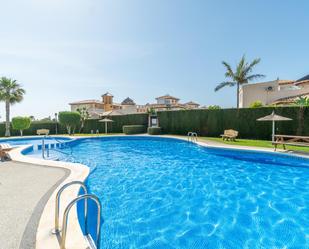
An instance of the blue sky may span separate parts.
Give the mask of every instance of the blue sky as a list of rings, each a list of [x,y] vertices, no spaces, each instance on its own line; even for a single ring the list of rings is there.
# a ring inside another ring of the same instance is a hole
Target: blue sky
[[[69,108],[68,102],[86,99],[99,99],[107,90],[115,95],[115,101],[121,101],[129,95],[138,104],[153,102],[155,97],[167,93],[177,96],[184,102],[192,100],[204,105],[216,104],[226,107],[235,106],[235,89],[230,87],[214,93],[214,86],[224,80],[224,69],[220,61],[225,60],[234,65],[244,53],[250,60],[259,56],[262,60],[255,72],[266,74],[265,80],[282,79],[297,79],[309,73],[308,63],[309,55],[309,34],[308,30],[309,16],[309,2],[305,0],[292,1],[266,0],[211,0],[43,0],[1,0],[0,45],[0,74],[17,79],[27,91],[24,101],[12,107],[12,115],[33,115],[38,118],[44,117]],[[4,119],[4,104],[0,105],[0,114]]]

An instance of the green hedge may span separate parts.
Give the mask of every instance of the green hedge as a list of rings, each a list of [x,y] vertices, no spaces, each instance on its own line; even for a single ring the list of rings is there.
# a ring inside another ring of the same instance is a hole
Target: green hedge
[[[213,110],[190,110],[170,111],[158,112],[159,121],[162,133],[186,135],[188,131],[193,131],[197,132],[199,136],[210,136],[219,137],[225,129],[234,129],[239,131],[239,138],[258,139],[271,139],[271,122],[259,122],[255,119],[271,114],[274,109],[277,114],[294,119],[291,121],[276,122],[276,133],[295,135],[309,135],[309,107],[278,107],[276,108],[264,107],[262,108],[225,109]],[[147,128],[148,122],[148,113],[108,117],[115,122],[108,123],[108,132],[113,133],[122,133],[123,126],[130,125],[141,125]],[[36,129],[49,129],[51,134],[55,134],[55,122],[50,121],[46,122],[33,121],[29,129],[24,130],[24,135],[36,135]],[[98,129],[101,134],[105,131],[105,124],[95,120],[86,120],[83,132],[88,133],[94,132]],[[5,128],[5,124],[0,122],[0,136],[4,136]],[[58,124],[58,134],[66,134],[65,128]],[[12,136],[19,136],[19,131],[10,129]]]
[[[148,114],[142,113],[140,114],[133,114],[127,115],[115,116],[107,117],[110,119],[114,121],[115,122],[109,123],[108,124],[108,132],[111,133],[122,133],[123,131],[123,126],[126,125],[143,125],[147,126],[148,124]],[[92,129],[95,133],[98,129],[100,133],[104,133],[105,131],[105,123],[99,122],[99,119],[89,119],[91,120],[86,120],[85,125],[83,131],[85,133],[91,133]]]
[[[50,130],[50,134],[55,134],[56,123],[52,121],[43,121],[45,122],[37,121],[33,121],[31,124],[29,129],[24,130],[23,135],[36,135],[36,130],[41,129],[48,129]],[[3,137],[5,133],[5,123],[0,123],[0,136]],[[58,134],[62,134],[66,133],[65,130],[65,128],[58,124],[57,123],[58,133]],[[11,136],[19,136],[20,134],[21,133],[17,130],[12,129],[12,124],[11,126]]]
[[[147,132],[149,135],[160,135],[161,133],[161,127],[148,127]]]
[[[253,108],[231,109],[209,110],[191,110],[169,111],[160,112],[158,113],[160,125],[163,133],[172,134],[186,135],[188,131],[193,131],[197,132],[199,136],[209,136],[218,137],[226,129],[233,129],[239,131],[239,138],[258,139],[270,139],[271,135],[271,122],[261,122],[255,121],[259,118],[270,114],[274,109],[277,114],[294,119],[291,121],[276,122],[276,133],[279,134],[304,135],[309,135],[309,107],[279,107],[275,108],[265,107],[263,108]]]
[[[137,134],[141,134],[146,132],[146,126],[142,125],[127,125],[123,126],[123,133],[127,134],[125,135]]]

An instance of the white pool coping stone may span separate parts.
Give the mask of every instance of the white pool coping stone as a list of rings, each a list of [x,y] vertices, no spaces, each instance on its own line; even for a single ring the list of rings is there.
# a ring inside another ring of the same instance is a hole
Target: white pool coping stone
[[[36,237],[36,249],[54,249],[61,248],[56,235],[51,232],[54,227],[55,213],[55,200],[56,194],[61,187],[65,184],[72,181],[85,181],[90,171],[89,167],[81,164],[39,159],[23,155],[21,152],[25,149],[29,147],[29,145],[25,145],[12,150],[9,154],[12,160],[19,162],[29,163],[33,164],[56,167],[68,169],[70,172],[69,176],[60,184],[52,194],[45,206],[38,225]],[[78,219],[77,212],[77,208],[72,208],[69,217],[66,244],[66,249],[74,249],[89,248],[89,244],[83,235]],[[79,189],[80,187],[76,185],[72,185],[62,193],[60,204],[60,227],[61,225],[63,212],[68,203],[78,196]]]
[[[70,170],[70,175],[57,188],[50,197],[44,209],[37,229],[36,242],[36,249],[56,249],[60,247],[57,237],[53,234],[51,232],[54,227],[55,207],[55,197],[58,190],[65,184],[72,181],[85,181],[90,172],[90,168],[82,164],[48,160],[44,159],[40,159],[24,155],[20,152],[30,147],[30,145],[25,145],[14,149],[9,153],[12,160],[19,162],[48,166],[64,168]],[[85,238],[80,227],[77,214],[77,208],[73,208],[70,215],[67,234],[66,247],[68,249],[80,249],[89,248],[89,243]],[[195,144],[205,147],[241,150],[268,152],[273,153],[278,155],[287,153],[283,150],[277,150],[276,152],[270,148],[256,147],[242,146],[222,144],[217,142],[207,141],[199,141]],[[78,196],[80,186],[71,186],[62,193],[60,207],[60,224],[62,224],[62,216],[64,209],[71,200]],[[106,136],[58,136],[61,137],[67,137],[72,139],[91,138],[96,138],[100,137],[104,138],[113,137],[130,137],[125,135],[110,135]],[[182,137],[170,135],[160,135],[152,137],[172,138],[186,141],[187,137]],[[309,155],[290,153],[294,156],[309,158]],[[137,135],[138,136],[148,136],[147,134]]]

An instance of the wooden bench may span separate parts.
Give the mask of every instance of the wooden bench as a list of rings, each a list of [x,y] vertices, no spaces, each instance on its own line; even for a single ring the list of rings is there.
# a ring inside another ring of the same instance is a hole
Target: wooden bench
[[[284,150],[286,150],[286,145],[296,146],[309,147],[309,136],[302,136],[284,135],[276,135],[274,136],[275,140],[272,144],[274,145],[274,150],[276,151],[278,145],[282,145]]]
[[[221,139],[228,141],[228,140],[232,141],[236,141],[235,140],[238,135],[238,131],[231,129],[227,130],[224,130],[224,134],[220,135],[223,138]]]
[[[36,131],[37,135],[49,135],[49,130],[47,129],[39,129]]]

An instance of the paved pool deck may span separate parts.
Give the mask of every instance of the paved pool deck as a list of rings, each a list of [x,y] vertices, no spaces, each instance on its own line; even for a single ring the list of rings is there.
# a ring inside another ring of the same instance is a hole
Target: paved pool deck
[[[67,169],[57,168],[18,162],[10,161],[0,163],[0,229],[1,233],[0,240],[0,249],[31,249],[35,248],[36,237],[37,229],[41,215],[46,204],[52,193],[61,182],[68,176],[69,172]]]

